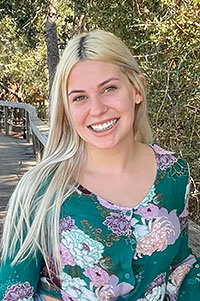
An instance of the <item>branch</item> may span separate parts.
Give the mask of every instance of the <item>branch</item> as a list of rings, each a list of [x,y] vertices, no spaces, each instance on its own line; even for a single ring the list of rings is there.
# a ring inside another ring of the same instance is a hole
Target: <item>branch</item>
[[[142,14],[139,3],[138,4],[138,0],[135,0],[135,2],[137,9],[139,15],[142,16]]]
[[[166,99],[168,95],[169,87],[171,71],[171,68],[175,59],[175,57],[171,59],[168,71],[167,78],[167,82],[165,92],[165,94],[159,109],[156,116],[155,126],[157,127],[158,123],[159,116],[162,109],[164,105]]]
[[[200,113],[200,109],[191,105],[185,105],[185,107],[187,107],[195,111],[199,111]]]
[[[6,87],[0,80],[0,85],[6,92],[10,92],[10,93],[18,98],[18,100],[22,100],[21,99],[13,90],[8,87]]]

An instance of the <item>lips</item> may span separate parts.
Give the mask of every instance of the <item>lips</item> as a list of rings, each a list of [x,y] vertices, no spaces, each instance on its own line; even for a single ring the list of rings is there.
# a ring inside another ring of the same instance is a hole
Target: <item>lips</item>
[[[120,119],[118,118],[114,118],[114,119],[101,123],[98,124],[98,123],[90,125],[89,128],[96,132],[101,132],[106,131],[114,127],[117,122]]]

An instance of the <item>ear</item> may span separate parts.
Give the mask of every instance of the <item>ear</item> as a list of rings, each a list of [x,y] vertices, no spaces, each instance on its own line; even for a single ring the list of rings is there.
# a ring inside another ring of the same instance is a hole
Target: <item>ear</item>
[[[144,96],[140,89],[136,89],[135,87],[135,102],[136,104],[140,104],[143,100]],[[143,74],[139,74],[139,77],[144,87],[145,89],[146,87],[146,82],[145,78]]]
[[[135,104],[140,104],[143,100],[143,96],[140,90],[136,90],[135,88],[135,94],[134,92],[135,100]]]

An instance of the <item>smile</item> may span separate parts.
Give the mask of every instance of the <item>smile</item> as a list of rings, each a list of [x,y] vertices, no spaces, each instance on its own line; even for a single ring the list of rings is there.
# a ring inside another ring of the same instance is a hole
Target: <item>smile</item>
[[[97,132],[102,132],[110,129],[113,128],[116,123],[117,123],[118,119],[117,118],[106,122],[102,124],[97,124],[88,126],[90,127],[90,128]]]

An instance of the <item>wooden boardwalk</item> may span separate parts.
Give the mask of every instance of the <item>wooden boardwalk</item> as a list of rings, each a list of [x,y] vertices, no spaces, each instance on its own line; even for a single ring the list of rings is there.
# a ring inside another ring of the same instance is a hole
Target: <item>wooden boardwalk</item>
[[[2,230],[3,219],[5,215],[6,211],[6,207],[9,199],[12,193],[20,178],[27,171],[36,164],[35,157],[33,153],[33,149],[31,145],[26,142],[26,140],[22,139],[12,136],[7,136],[1,133],[0,134],[0,234]]]
[[[33,154],[33,150],[32,146],[22,139],[15,137],[11,136],[7,136],[1,133],[0,134],[0,234],[2,229],[3,219],[6,213],[6,208],[9,199],[11,195],[21,176],[32,167],[36,165],[35,158]],[[189,223],[189,244],[195,254],[196,253],[200,258],[200,227],[191,221]]]

